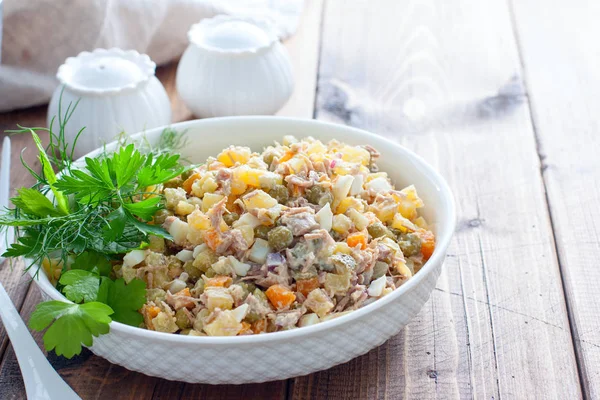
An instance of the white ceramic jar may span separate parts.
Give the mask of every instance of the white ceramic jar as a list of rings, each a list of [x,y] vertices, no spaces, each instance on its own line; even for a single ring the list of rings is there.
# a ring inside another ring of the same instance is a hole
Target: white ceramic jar
[[[275,29],[267,21],[253,18],[220,15],[193,25],[188,33],[189,45],[179,63],[176,80],[177,89],[184,102],[197,117],[211,117],[241,115],[264,115],[273,114],[282,107],[291,95],[294,84],[291,63],[286,48],[279,42]]]
[[[57,77],[61,84],[55,91],[48,107],[48,127],[54,117],[53,130],[57,133],[59,126],[59,102],[62,119],[69,105],[79,102],[65,128],[65,138],[68,143],[72,143],[81,128],[86,127],[78,140],[74,156],[78,157],[104,144],[112,141],[123,132],[130,134],[160,126],[167,125],[171,122],[171,110],[168,96],[164,88],[155,76],[156,65],[147,55],[131,50],[114,49],[97,49],[91,52],[82,52],[76,57],[67,58],[64,64],[59,67]]]

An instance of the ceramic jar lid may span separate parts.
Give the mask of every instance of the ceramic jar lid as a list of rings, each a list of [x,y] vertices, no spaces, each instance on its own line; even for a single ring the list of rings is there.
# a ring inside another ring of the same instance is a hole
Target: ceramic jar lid
[[[204,20],[192,26],[188,33],[188,38],[190,42],[198,47],[214,52],[229,54],[255,53],[268,48],[275,42],[278,41],[278,36],[272,24],[265,20],[248,17],[220,15],[216,17]]]
[[[135,90],[154,76],[156,64],[146,55],[133,50],[126,51],[116,48],[111,49],[97,49],[91,52],[82,52],[78,56],[67,58],[64,64],[59,67],[57,77],[59,81],[74,92],[85,94],[112,95],[122,92]]]

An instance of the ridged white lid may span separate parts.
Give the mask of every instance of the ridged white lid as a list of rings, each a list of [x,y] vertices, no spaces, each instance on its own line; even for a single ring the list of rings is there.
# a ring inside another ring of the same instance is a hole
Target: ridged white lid
[[[111,95],[126,91],[135,90],[154,76],[156,64],[146,55],[133,50],[126,51],[116,48],[111,49],[97,49],[91,52],[82,52],[75,57],[69,57],[59,68],[56,76],[60,82],[73,91],[83,94]]]
[[[239,54],[256,53],[269,47],[278,40],[278,36],[273,24],[269,20],[249,17],[221,15],[209,19],[205,19],[198,23],[193,25],[188,32],[188,38],[190,42],[199,47],[209,51],[227,54]]]

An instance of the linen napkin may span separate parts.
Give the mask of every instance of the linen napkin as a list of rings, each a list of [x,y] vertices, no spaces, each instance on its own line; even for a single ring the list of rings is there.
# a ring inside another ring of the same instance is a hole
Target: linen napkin
[[[271,19],[278,29],[280,38],[285,39],[296,31],[304,0],[86,0],[77,1],[61,0],[4,0],[4,11],[2,51],[0,70],[0,112],[48,102],[58,82],[55,77],[56,71],[68,56],[76,56],[79,52],[102,48],[116,47],[135,50],[147,54],[159,65],[181,56],[187,45],[187,31],[191,25],[203,19],[220,14],[262,16]]]

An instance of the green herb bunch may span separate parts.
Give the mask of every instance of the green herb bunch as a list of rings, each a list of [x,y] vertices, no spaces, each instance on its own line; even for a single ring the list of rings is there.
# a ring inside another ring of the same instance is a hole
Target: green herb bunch
[[[58,278],[57,287],[71,303],[52,301],[40,303],[30,318],[30,328],[40,331],[50,326],[44,336],[45,348],[69,358],[81,351],[81,345],[91,346],[93,337],[108,332],[111,320],[139,327],[143,318],[138,311],[145,302],[146,283],[136,278],[126,285],[123,279],[116,279],[111,266],[120,261],[126,252],[146,247],[151,235],[169,239],[169,235],[162,227],[150,224],[154,214],[164,206],[163,196],[155,191],[157,186],[178,176],[189,169],[181,165],[180,157],[171,146],[185,144],[181,134],[171,129],[163,130],[158,147],[140,146],[121,140],[114,153],[102,152],[97,158],[85,158],[83,165],[76,165],[72,157],[77,139],[70,146],[65,139],[65,126],[76,107],[68,107],[64,117],[59,117],[59,130],[56,134],[52,128],[22,128],[11,133],[30,133],[37,147],[42,172],[38,173],[21,160],[37,182],[32,187],[19,189],[16,197],[11,199],[15,209],[4,210],[0,216],[0,229],[16,228],[18,240],[2,255],[6,257],[25,257],[29,263],[28,268],[44,265],[50,278]],[[50,143],[44,148],[38,135],[38,131],[48,131]]]

